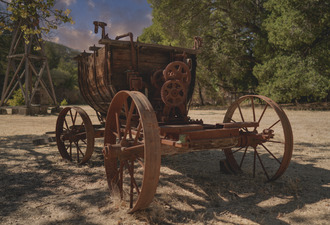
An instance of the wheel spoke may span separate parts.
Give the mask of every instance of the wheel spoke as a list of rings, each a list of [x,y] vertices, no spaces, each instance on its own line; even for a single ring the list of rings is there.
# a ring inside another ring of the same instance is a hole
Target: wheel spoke
[[[119,118],[119,114],[117,113],[115,113],[116,121],[117,135],[117,136],[120,142],[121,138],[120,123]]]
[[[77,150],[77,162],[79,163],[80,162],[79,153],[78,144],[75,142],[74,142],[76,146]]]
[[[255,178],[256,163],[256,148],[254,148],[254,154],[253,167],[253,178]]]
[[[280,122],[280,119],[277,121],[272,125],[267,129],[270,129],[276,125],[276,124]]]
[[[64,118],[64,122],[66,126],[66,129],[69,130],[70,130],[68,124],[66,120],[66,118]]]
[[[180,64],[177,70],[178,72],[182,72],[182,66]]]
[[[137,128],[137,133],[136,133],[134,141],[134,145],[136,145],[140,136],[140,131],[141,133],[142,124],[140,120]]]
[[[79,146],[79,143],[77,141],[77,148],[84,158],[84,153],[83,152]]]
[[[73,126],[75,126],[75,123],[77,115],[77,111],[75,111],[75,117],[73,117],[71,108],[69,111],[72,123]]]
[[[240,162],[240,169],[242,167],[243,161],[246,155],[246,154],[248,147],[248,145],[245,149],[245,150]]]
[[[238,106],[239,112],[243,123],[244,121],[245,123],[244,119],[241,109],[239,103],[237,103],[237,108]]]
[[[135,182],[134,175],[134,162],[132,159],[131,164],[131,169],[128,164],[128,169],[130,173],[130,179],[131,177],[130,182],[130,208],[133,208],[133,188],[134,190],[133,184],[134,186],[133,182],[134,184],[133,179]]]
[[[76,110],[75,115],[73,122],[75,123],[75,120],[76,122],[78,112]]]
[[[231,118],[231,121],[235,123],[238,123],[236,121]]]
[[[138,186],[134,177],[134,162],[135,161],[131,160],[131,164],[130,166],[127,160],[125,160],[125,166],[127,167],[130,177],[130,208],[133,208],[133,192],[134,188],[135,188],[138,195],[140,194],[140,190],[139,190]]]
[[[243,129],[247,132],[249,132],[248,128],[246,127],[242,127],[242,129]]]
[[[126,119],[126,124],[124,133],[123,140],[126,140],[127,135],[128,131],[131,139],[132,136],[131,131],[131,123],[133,112],[135,108],[135,103],[132,101],[130,109],[128,115]]]
[[[251,103],[253,114],[253,120],[255,123],[256,119],[255,112],[255,107],[253,97],[251,97]]]
[[[72,161],[72,142],[70,142],[70,157]]]
[[[123,172],[124,162],[122,161],[120,161],[119,176],[120,176],[119,179],[119,184],[120,196],[122,200],[123,198]]]
[[[72,157],[72,144],[71,146],[72,142],[69,142],[69,144],[66,148],[65,150],[67,153],[69,149],[69,155],[71,159]]]
[[[117,131],[110,130],[110,131],[114,136],[118,137],[118,135]]]
[[[143,169],[144,171],[145,168],[144,163],[139,157],[137,158],[136,159]]]
[[[264,144],[261,144],[266,151],[280,164],[282,163],[276,158],[278,157],[274,157],[276,156],[271,152],[270,151]]]
[[[260,122],[263,117],[266,110],[268,106],[268,104],[266,104],[260,117],[258,121],[259,124]]]
[[[72,112],[71,108],[69,111],[71,119],[73,126],[75,125],[74,122]]]
[[[268,140],[266,141],[269,142],[274,143],[283,144],[284,146],[285,143],[280,141]]]
[[[79,132],[84,126],[84,122],[83,120],[78,129]]]
[[[80,139],[83,143],[87,145],[87,143],[84,139]]]
[[[261,165],[263,169],[268,180],[270,180],[267,172],[265,168],[259,155],[255,147],[255,154],[256,154]]]
[[[241,110],[241,108],[238,102],[237,104],[237,108],[238,106],[239,112],[243,123],[244,122],[245,122],[243,114]],[[243,129],[247,132],[248,132],[248,128],[246,127],[242,127],[242,129]]]

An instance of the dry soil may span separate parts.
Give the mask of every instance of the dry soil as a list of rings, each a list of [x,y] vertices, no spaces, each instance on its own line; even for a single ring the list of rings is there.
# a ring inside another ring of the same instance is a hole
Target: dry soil
[[[246,173],[235,175],[222,174],[219,170],[219,160],[224,158],[223,152],[219,150],[196,152],[162,158],[160,182],[153,203],[145,210],[132,214],[127,214],[127,205],[116,198],[110,197],[104,172],[102,151],[102,140],[97,141],[93,155],[87,164],[79,166],[60,158],[55,141],[39,145],[33,144],[33,140],[47,138],[45,132],[55,131],[56,115],[38,116],[0,115],[0,224],[158,224],[319,224],[330,224],[330,111],[300,111],[286,110],[292,126],[294,135],[294,150],[291,163],[285,174],[275,182],[265,183],[263,179],[255,178]],[[191,110],[190,116],[210,123],[221,122],[225,113],[225,110]],[[88,106],[83,106],[91,117],[94,124],[98,124],[95,114]]]

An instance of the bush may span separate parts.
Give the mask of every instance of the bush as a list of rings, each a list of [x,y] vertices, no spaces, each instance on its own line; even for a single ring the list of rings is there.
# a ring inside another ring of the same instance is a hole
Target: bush
[[[8,100],[8,105],[12,106],[16,106],[25,105],[25,100],[23,95],[21,89],[17,89],[19,90],[14,91],[13,96],[12,98]],[[24,89],[24,86],[23,87]]]
[[[60,104],[61,106],[65,106],[69,104],[68,103],[66,99],[63,99]]]

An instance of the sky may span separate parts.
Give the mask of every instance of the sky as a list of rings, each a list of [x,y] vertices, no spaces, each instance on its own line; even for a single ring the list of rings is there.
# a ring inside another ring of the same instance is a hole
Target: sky
[[[47,38],[47,39],[80,51],[86,50],[87,51],[89,47],[95,44],[98,46],[98,40],[101,39],[101,28],[97,34],[94,33],[94,28],[93,21],[99,21],[107,23],[107,26],[105,30],[106,34],[108,33],[109,38],[113,39],[118,35],[125,34],[129,32],[133,32],[134,38],[142,34],[143,29],[151,25],[152,23],[152,18],[151,14],[152,10],[150,6],[147,2],[147,0],[58,0],[54,8],[65,9],[70,9],[72,18],[75,22],[75,24],[66,23],[61,25],[58,29],[53,32],[52,36]]]

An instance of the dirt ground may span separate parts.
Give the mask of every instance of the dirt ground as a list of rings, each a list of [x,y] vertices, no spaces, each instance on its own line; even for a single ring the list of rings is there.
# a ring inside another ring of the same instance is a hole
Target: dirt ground
[[[55,141],[39,145],[33,144],[33,140],[45,138],[45,132],[54,131],[57,115],[36,116],[0,115],[0,224],[158,224],[309,224],[330,224],[330,111],[300,111],[286,110],[292,126],[294,137],[294,150],[291,163],[285,174],[275,182],[265,183],[263,179],[253,178],[247,174],[231,175],[220,173],[219,160],[225,158],[222,150],[214,150],[190,153],[162,158],[160,182],[153,203],[145,210],[128,215],[126,205],[109,195],[104,171],[102,153],[102,139],[97,142],[93,156],[87,164],[79,166],[61,159]],[[193,118],[203,118],[204,122],[222,122],[225,110],[192,110],[189,115]],[[84,105],[94,124],[98,123],[94,112],[88,107]]]

